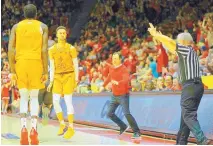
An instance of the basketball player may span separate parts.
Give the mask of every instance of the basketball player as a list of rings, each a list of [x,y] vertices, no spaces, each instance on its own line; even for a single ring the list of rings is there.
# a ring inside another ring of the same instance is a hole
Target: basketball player
[[[37,129],[37,119],[39,107],[38,100],[38,95],[39,89],[44,88],[43,81],[47,78],[48,74],[48,69],[47,65],[48,65],[47,59],[48,55],[47,51],[48,31],[48,27],[40,21],[35,20],[37,13],[37,8],[33,4],[29,4],[24,7],[24,13],[25,19],[14,25],[11,32],[9,43],[9,49],[8,53],[9,57],[9,61],[11,69],[12,85],[16,85],[16,81],[19,89],[20,95],[20,104],[21,124],[21,128],[22,128],[21,132],[20,145],[28,145],[29,143],[28,139],[27,124],[26,116],[28,109],[28,99],[30,96],[30,107],[31,115],[32,119],[31,120],[32,128],[30,133],[31,145],[38,145],[39,143]]]
[[[77,52],[75,48],[71,45],[66,42],[66,37],[67,35],[66,28],[62,26],[59,26],[56,30],[56,35],[58,39],[58,41],[55,45],[50,48],[48,54],[49,54],[50,66],[50,83],[47,89],[49,92],[53,86],[52,92],[53,94],[53,103],[56,114],[60,124],[58,135],[62,135],[64,134],[65,139],[69,139],[73,136],[75,132],[73,128],[74,111],[72,103],[72,94],[78,82],[78,67]],[[69,122],[68,130],[66,131],[67,128],[66,127],[64,121],[62,110],[60,106],[60,101],[61,95],[64,95],[64,99],[67,107],[68,122]],[[66,130],[65,135],[64,133]]]
[[[53,103],[52,102],[52,92],[48,92],[47,89],[48,86],[50,82],[50,78],[49,77],[46,83],[45,81],[45,88],[39,90],[39,94],[38,97],[40,110],[38,111],[42,111],[42,123],[43,125],[47,125],[48,124],[49,116]],[[51,41],[52,37],[50,36],[49,35],[48,45],[48,49],[53,46],[55,42],[52,39]],[[48,60],[48,64],[49,66],[49,62]]]
[[[45,85],[45,88],[39,90],[38,99],[40,110],[38,111],[42,111],[42,123],[43,125],[47,125],[48,123],[50,111],[52,107],[52,92],[48,92],[47,89],[48,84],[49,86],[49,79],[48,81]]]

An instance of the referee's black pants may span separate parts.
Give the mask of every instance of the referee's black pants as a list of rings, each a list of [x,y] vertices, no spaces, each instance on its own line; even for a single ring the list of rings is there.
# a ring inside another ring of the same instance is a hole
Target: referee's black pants
[[[181,122],[179,131],[177,135],[177,137],[176,144],[181,145],[187,145],[188,139],[191,130],[192,133],[195,137],[199,145],[200,144],[205,144],[205,143],[207,139],[204,134],[197,119],[197,111],[204,92],[204,87],[201,80],[194,81],[190,80],[191,81],[187,81],[183,84],[183,88],[181,96],[181,103],[180,101],[181,109]]]

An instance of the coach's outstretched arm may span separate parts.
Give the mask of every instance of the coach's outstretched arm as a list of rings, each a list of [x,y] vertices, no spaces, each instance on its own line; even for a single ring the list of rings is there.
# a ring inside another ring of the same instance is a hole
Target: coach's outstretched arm
[[[172,53],[175,54],[176,50],[175,52],[176,48],[176,42],[172,39],[164,35],[163,35],[159,32],[157,32],[156,28],[150,23],[149,22],[150,28],[148,28],[148,30],[150,33],[154,38],[155,39],[159,41],[164,45],[165,45],[168,50]]]

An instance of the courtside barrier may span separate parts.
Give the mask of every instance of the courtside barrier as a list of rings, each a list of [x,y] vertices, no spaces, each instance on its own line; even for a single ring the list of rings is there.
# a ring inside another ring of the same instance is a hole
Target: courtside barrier
[[[180,111],[181,113],[180,104],[180,92],[139,92],[135,93],[130,93],[130,110],[132,114],[135,118],[140,128],[144,131],[151,131],[157,133],[164,133],[165,138],[165,134],[174,135],[169,138],[174,138],[178,131],[180,124]],[[110,93],[101,93],[99,94],[79,94],[73,95],[73,104],[75,111],[75,122],[80,123],[103,127],[116,129],[117,127],[111,120],[107,118],[107,112],[110,101]],[[201,127],[208,138],[213,139],[213,90],[209,90],[205,92],[200,105],[198,112],[198,119],[200,122]],[[120,105],[116,111],[116,115],[127,123],[122,111]],[[66,120],[66,107],[64,101],[62,97],[61,103],[64,114]],[[53,119],[56,118],[54,110],[51,111],[51,116]]]

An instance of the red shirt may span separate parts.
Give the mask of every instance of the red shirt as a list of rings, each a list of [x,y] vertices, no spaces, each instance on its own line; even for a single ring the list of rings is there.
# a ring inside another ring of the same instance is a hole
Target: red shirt
[[[105,81],[103,86],[105,87],[107,84],[113,80],[117,81],[118,83],[118,85],[116,85],[112,84],[112,91],[113,95],[117,96],[121,95],[125,95],[125,94],[129,93],[129,84],[130,76],[127,69],[124,65],[122,65],[116,68],[110,68],[109,74],[106,80]]]
[[[122,56],[127,57],[129,53],[129,50],[127,45],[123,45],[121,52]]]
[[[14,91],[13,89],[14,95],[14,100],[20,99],[19,98],[18,94],[19,96],[19,92],[16,88]]]
[[[165,50],[162,45],[157,45],[157,47],[156,45],[157,49],[161,51],[161,54],[158,56],[157,61],[157,72],[160,73],[162,72],[162,67],[167,67],[168,65],[168,56]]]
[[[3,87],[2,92],[2,97],[9,97],[9,87]]]
[[[124,64],[127,68],[130,73],[135,73],[136,71],[136,66],[137,62],[132,59],[133,60],[127,59],[124,61]]]

